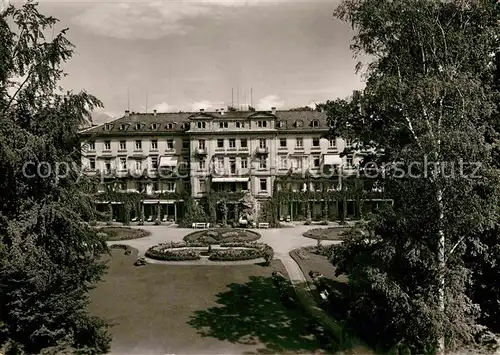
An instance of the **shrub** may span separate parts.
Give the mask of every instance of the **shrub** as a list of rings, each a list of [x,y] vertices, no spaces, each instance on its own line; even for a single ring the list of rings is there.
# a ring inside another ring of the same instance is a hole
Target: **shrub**
[[[109,237],[107,233],[99,232],[98,231],[97,236],[101,238],[106,239]]]
[[[104,227],[99,229],[99,233],[104,233],[108,236],[105,238],[109,241],[113,241],[126,240],[143,238],[149,236],[151,233],[148,231],[141,229],[132,228],[124,227]]]
[[[329,222],[325,220],[326,221],[323,221],[319,224],[321,225],[328,226],[329,224]]]
[[[113,224],[113,222],[111,221],[107,221],[106,224],[108,226],[112,226]]]
[[[157,219],[154,221],[154,225],[161,225],[161,221]]]
[[[197,242],[199,241],[210,244],[215,244],[231,242],[239,242],[254,241],[260,239],[260,234],[255,232],[243,229],[229,229],[217,228],[215,229],[199,231],[194,232],[184,237],[184,241],[189,242]]]
[[[307,219],[304,224],[305,225],[311,225],[312,223],[311,219]]]
[[[219,250],[213,251],[209,257],[209,260],[214,261],[236,261],[249,260],[256,259],[262,257],[262,251],[255,249],[229,249],[225,250]]]
[[[89,226],[97,226],[97,221],[96,220],[93,220],[89,221]]]
[[[152,247],[145,253],[146,257],[153,259],[165,261],[180,261],[197,260],[201,259],[199,253],[191,249],[176,250],[172,250],[165,248]]]

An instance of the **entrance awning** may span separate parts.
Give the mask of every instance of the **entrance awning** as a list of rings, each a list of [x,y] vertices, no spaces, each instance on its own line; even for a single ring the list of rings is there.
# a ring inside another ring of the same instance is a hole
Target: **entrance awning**
[[[246,177],[227,177],[225,178],[213,178],[212,181],[217,183],[220,182],[248,182],[250,178]]]
[[[177,157],[163,156],[164,157],[160,157],[159,167],[176,167],[178,162],[178,158]]]
[[[341,156],[335,155],[325,155],[324,158],[324,165],[342,165],[342,158],[339,157]]]

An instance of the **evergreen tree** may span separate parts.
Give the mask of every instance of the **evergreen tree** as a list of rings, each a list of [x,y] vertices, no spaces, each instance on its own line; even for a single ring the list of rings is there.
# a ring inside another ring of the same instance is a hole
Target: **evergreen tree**
[[[86,92],[65,92],[57,84],[64,75],[61,65],[72,57],[73,47],[66,37],[66,29],[55,35],[50,41],[45,38],[46,33],[51,33],[57,19],[39,13],[36,5],[30,1],[18,8],[10,6],[0,17],[0,239],[0,344],[9,343],[8,347],[22,349],[27,353],[37,353],[44,349],[52,349],[53,354],[68,351],[75,353],[106,353],[110,341],[104,322],[87,314],[88,291],[102,276],[106,267],[97,260],[107,249],[105,242],[84,222],[94,215],[91,193],[94,187],[90,181],[80,175],[81,149],[77,130],[90,120],[90,112],[102,103]]]

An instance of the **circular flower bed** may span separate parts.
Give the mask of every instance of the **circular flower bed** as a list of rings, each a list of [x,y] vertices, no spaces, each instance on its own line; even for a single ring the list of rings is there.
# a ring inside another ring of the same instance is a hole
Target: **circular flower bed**
[[[190,242],[204,243],[205,245],[212,244],[218,244],[232,242],[250,242],[258,240],[260,238],[260,234],[249,230],[242,229],[220,228],[215,229],[203,230],[191,233],[184,237],[184,241],[189,243]]]
[[[100,235],[108,241],[119,241],[126,240],[137,239],[149,236],[151,233],[148,231],[141,229],[132,228],[124,227],[103,227],[98,230],[98,234]]]
[[[208,247],[203,243],[169,242],[171,243],[164,243],[151,247],[145,254],[148,258],[165,261],[178,261],[199,260],[202,256],[208,256],[208,260],[213,261],[237,261],[250,260],[262,258],[269,264],[272,260],[274,256],[274,252],[272,248],[266,244],[260,243],[242,242],[234,243],[222,243],[219,248]]]

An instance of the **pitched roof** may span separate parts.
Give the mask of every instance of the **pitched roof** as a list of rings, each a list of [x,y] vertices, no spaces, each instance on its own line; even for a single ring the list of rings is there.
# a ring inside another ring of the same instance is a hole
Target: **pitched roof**
[[[226,119],[231,120],[252,119],[252,116],[266,116],[275,118],[277,123],[276,127],[278,131],[328,130],[328,126],[326,113],[317,111],[293,111],[281,110],[274,113],[273,115],[271,111],[224,111],[223,115],[219,112],[191,112],[169,113],[131,113],[107,123],[81,131],[81,135],[134,135],[153,132],[169,134],[169,132],[178,134],[184,132],[190,128],[184,124],[194,120],[199,120],[205,117],[208,119]]]

